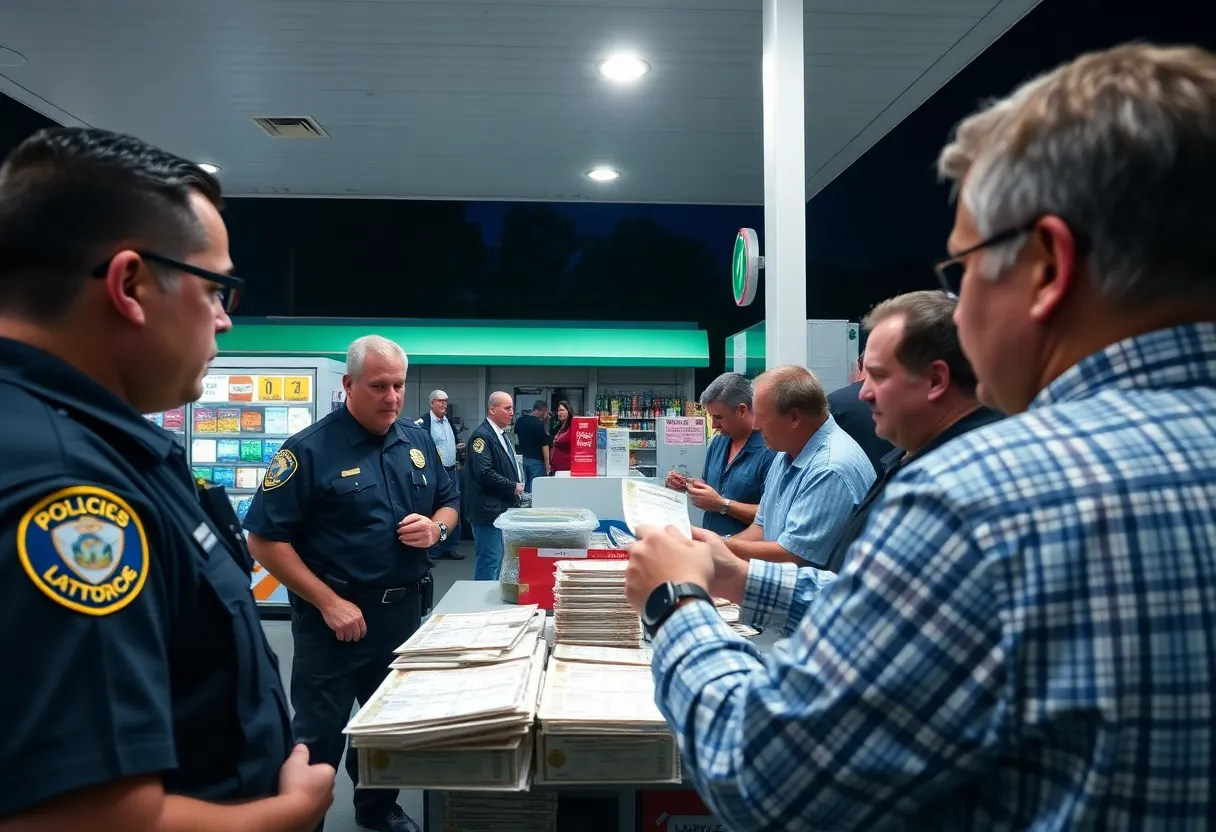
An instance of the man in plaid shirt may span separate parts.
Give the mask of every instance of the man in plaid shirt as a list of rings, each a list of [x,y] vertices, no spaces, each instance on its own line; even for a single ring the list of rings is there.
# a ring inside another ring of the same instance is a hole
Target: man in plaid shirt
[[[1133,45],[1082,56],[963,121],[939,159],[940,173],[957,185],[958,209],[947,258],[938,264],[945,290],[959,295],[955,317],[984,402],[1012,417],[966,434],[912,463],[893,480],[838,577],[786,564],[735,561],[708,532],[689,542],[672,530],[645,529],[631,554],[628,591],[652,633],[657,700],[680,744],[688,776],[727,827],[734,830],[1015,829],[1209,829],[1216,819],[1216,196],[1216,55],[1197,49]],[[735,596],[772,619],[799,618],[793,637],[766,657],[730,631],[700,592]]]

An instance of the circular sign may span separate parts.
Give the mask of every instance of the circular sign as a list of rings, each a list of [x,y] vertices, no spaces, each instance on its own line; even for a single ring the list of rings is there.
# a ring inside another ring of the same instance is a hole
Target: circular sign
[[[750,306],[754,300],[759,280],[759,272],[763,264],[763,259],[759,253],[759,244],[756,232],[749,228],[741,228],[737,234],[732,259],[732,286],[735,301],[738,306]]]

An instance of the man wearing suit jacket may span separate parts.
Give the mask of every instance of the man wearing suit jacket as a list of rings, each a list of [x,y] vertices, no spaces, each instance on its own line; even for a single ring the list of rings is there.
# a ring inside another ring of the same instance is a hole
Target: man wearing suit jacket
[[[473,530],[476,556],[474,580],[497,580],[504,550],[502,532],[493,524],[499,515],[517,505],[523,486],[520,480],[514,451],[504,432],[511,423],[514,410],[512,396],[500,390],[489,397],[487,418],[471,435],[468,447],[467,480],[464,499],[465,511]]]

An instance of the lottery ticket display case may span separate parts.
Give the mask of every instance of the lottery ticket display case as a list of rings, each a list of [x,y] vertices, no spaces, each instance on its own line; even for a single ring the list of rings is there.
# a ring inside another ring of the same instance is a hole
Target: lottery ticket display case
[[[175,435],[184,448],[195,476],[224,487],[240,519],[244,518],[274,456],[286,439],[306,428],[342,404],[343,363],[329,359],[240,357],[218,357],[204,381],[203,393],[198,401],[169,412],[146,414],[147,418]],[[278,618],[289,614],[286,589],[257,564],[252,579],[252,589],[264,617]]]

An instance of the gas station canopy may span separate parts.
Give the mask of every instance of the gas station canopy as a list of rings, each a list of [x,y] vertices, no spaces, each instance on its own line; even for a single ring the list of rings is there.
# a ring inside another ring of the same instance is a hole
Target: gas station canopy
[[[217,0],[171,3],[148,0],[3,0],[0,11],[0,91],[63,124],[87,124],[134,134],[196,161],[217,165],[228,195],[283,196],[746,204],[765,203],[762,90],[763,0]],[[1034,6],[1037,0],[804,0],[805,200],[813,196]],[[632,83],[615,83],[602,75],[600,62],[623,51],[646,62],[650,70]],[[586,174],[600,166],[620,173],[613,181],[596,181]]]

